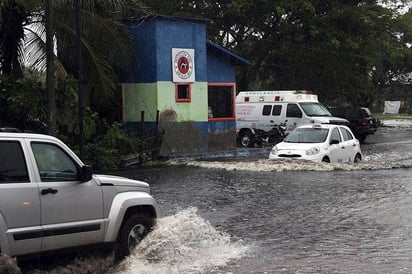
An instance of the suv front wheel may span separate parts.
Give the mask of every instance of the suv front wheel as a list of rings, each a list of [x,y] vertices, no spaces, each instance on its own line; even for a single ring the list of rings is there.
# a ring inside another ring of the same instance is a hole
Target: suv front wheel
[[[150,232],[154,225],[154,219],[148,216],[141,214],[137,213],[130,216],[123,224],[120,230],[117,244],[115,252],[117,259],[122,259],[130,254],[141,240]]]

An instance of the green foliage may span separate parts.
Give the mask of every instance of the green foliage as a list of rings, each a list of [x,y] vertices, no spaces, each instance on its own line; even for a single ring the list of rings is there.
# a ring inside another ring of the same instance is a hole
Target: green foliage
[[[0,103],[2,107],[0,109],[0,127],[16,127],[26,132],[43,133],[47,133],[47,98],[44,83],[44,74],[35,71],[25,70],[23,78],[17,78],[0,75]],[[93,111],[90,107],[86,107],[84,111],[85,155],[85,162],[92,165],[97,169],[105,169],[119,167],[122,159],[131,155],[138,155],[137,150],[140,142],[135,138],[129,137],[122,127],[122,124],[116,122],[110,123],[101,118],[97,112]],[[72,148],[79,156],[79,126],[78,103],[77,92],[74,88],[76,83],[71,77],[64,81],[60,81],[57,102],[58,115],[57,124],[58,137]]]
[[[154,8],[157,13],[171,15],[180,15],[210,19],[208,34],[209,38],[252,61],[252,66],[241,69],[238,78],[238,86],[239,90],[268,89],[309,89],[320,95],[320,100],[332,103],[340,103],[344,102],[369,106],[375,101],[382,90],[400,80],[400,76],[412,70],[411,49],[408,45],[412,40],[412,11],[401,16],[399,6],[408,1],[386,1],[380,2],[373,0],[360,1],[282,0],[277,1],[267,0],[246,1],[242,0],[217,1],[201,0],[183,1],[175,0],[169,1],[151,0],[145,2]]]
[[[86,105],[91,105],[94,109],[101,110],[111,106],[115,98],[118,83],[117,70],[128,67],[133,59],[134,55],[133,41],[129,33],[119,20],[113,20],[113,17],[124,16],[129,16],[144,13],[144,7],[141,6],[138,1],[116,0],[108,1],[98,1],[86,0],[81,2],[81,24],[82,34],[80,47],[82,54],[82,84],[84,89]],[[77,59],[72,56],[76,56],[78,48],[76,37],[76,21],[74,5],[74,1],[65,0],[63,1],[53,1],[53,15],[55,19],[54,25],[56,34],[58,58],[69,75],[78,75]]]
[[[56,1],[49,1],[53,20],[53,34],[56,38],[56,49],[58,53],[54,60],[58,82],[56,93],[56,116],[53,112],[54,98],[49,103],[45,87],[44,74],[33,71],[26,71],[24,76],[18,72],[23,61],[22,54],[24,44],[28,59],[36,68],[45,69],[45,43],[44,39],[45,23],[44,1],[36,0],[5,0],[0,2],[0,100],[2,107],[0,111],[0,126],[19,127],[21,130],[46,133],[47,129],[54,128],[54,119],[48,120],[52,117],[57,117],[57,135],[71,146],[78,150],[79,136],[78,81],[71,75],[78,75],[76,57],[77,50],[76,37],[75,2],[70,0]],[[133,41],[119,19],[131,16],[146,14],[146,8],[137,0],[121,0],[103,1],[83,0],[81,4],[81,12],[82,34],[80,47],[82,51],[82,86],[85,94],[84,127],[86,143],[85,152],[87,160],[98,168],[106,168],[113,167],[119,163],[122,154],[135,154],[134,140],[127,137],[119,124],[112,122],[119,120],[120,109],[119,98],[116,98],[118,81],[116,71],[125,70],[133,58]],[[25,33],[27,37],[26,43],[21,43]],[[36,126],[31,125],[35,120]]]
[[[32,0],[0,0],[0,74],[20,76],[20,67],[27,64],[33,65],[37,69],[46,70],[46,65],[45,16],[45,1],[51,5],[52,30],[48,31],[56,38],[55,46],[57,53],[54,57],[55,74],[61,82],[71,75],[78,76],[78,66],[76,57],[77,51],[75,1],[69,0],[56,1]],[[117,0],[105,1],[83,0],[81,4],[81,26],[82,32],[80,47],[82,54],[82,84],[84,91],[86,104],[99,111],[110,108],[116,100],[116,95],[118,82],[117,71],[126,69],[133,57],[133,42],[129,33],[119,19],[129,16],[136,16],[147,13],[146,8],[137,0]],[[49,107],[49,118],[55,117],[53,110],[53,98],[50,98]],[[109,115],[107,119],[112,121],[117,120]],[[110,114],[109,110],[103,114]]]
[[[131,155],[138,155],[138,139],[128,136],[121,123],[116,122],[110,123],[100,118],[99,114],[87,107],[84,111],[84,133],[85,137],[84,156],[84,162],[91,165],[98,170],[120,167],[124,158]],[[67,111],[59,115],[58,123],[59,135],[58,137],[70,146],[75,151],[77,155],[80,155],[78,103],[72,103],[67,106]]]
[[[0,75],[0,103],[2,107],[0,109],[0,126],[16,127],[22,130],[37,132],[45,132],[47,126],[42,122],[46,121],[47,111],[45,102],[47,100],[42,79],[43,75],[35,71],[26,70],[24,73],[24,77],[18,78],[12,76]]]
[[[116,122],[110,123],[100,120],[97,113],[87,109],[84,120],[85,126],[84,162],[93,166],[96,170],[117,168],[122,165],[122,160],[133,155],[134,157],[138,157],[139,140],[136,138],[130,137],[123,128],[123,124]],[[59,123],[60,126],[66,126],[64,132],[60,131],[58,137],[71,147],[75,151],[77,155],[80,155],[78,117],[72,117],[76,120],[70,123],[62,124]],[[66,121],[70,120],[69,115]]]
[[[104,135],[98,135],[93,139],[88,141],[85,147],[85,162],[91,163],[95,169],[102,169],[115,168],[120,166],[123,158],[131,154],[137,155],[138,144],[138,140],[128,136],[123,129],[121,123],[114,123],[111,125],[106,125],[107,131]]]

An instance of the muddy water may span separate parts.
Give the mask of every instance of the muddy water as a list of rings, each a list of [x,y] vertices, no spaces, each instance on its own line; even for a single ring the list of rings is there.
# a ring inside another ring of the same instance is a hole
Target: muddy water
[[[81,273],[80,269],[91,269],[90,265],[95,266],[95,271],[83,273],[98,273],[99,266],[106,266],[99,273],[412,273],[412,188],[412,152],[411,131],[395,131],[387,130],[377,137],[371,138],[362,148],[365,160],[360,164],[318,164],[303,162],[275,162],[267,160],[263,157],[255,159],[226,159],[222,161],[172,161],[165,167],[125,173],[126,176],[147,181],[151,184],[153,194],[160,206],[162,215],[155,229],[137,248],[133,254],[119,265],[111,265],[111,257],[96,257],[80,260],[54,268],[52,272],[32,270],[32,273]]]
[[[220,273],[345,273],[412,273],[411,197],[412,186],[409,179],[410,169],[313,172],[300,171],[292,172],[269,172],[233,171],[186,167],[177,174],[180,178],[171,185],[167,185],[168,178],[161,176],[155,189],[167,215],[173,216],[175,209],[178,213],[188,204],[197,208],[200,216],[211,223],[217,229],[231,235],[233,244],[246,248],[246,252],[240,259],[237,253],[228,264],[223,266],[214,263],[206,264],[192,272],[196,268],[189,268],[182,272],[191,273],[211,272]],[[223,256],[228,253],[224,249],[217,248],[215,256]],[[189,259],[190,263],[201,261],[203,256]],[[185,233],[192,233],[198,229],[196,224]],[[135,267],[135,273],[142,273]],[[200,173],[201,177],[195,178]]]

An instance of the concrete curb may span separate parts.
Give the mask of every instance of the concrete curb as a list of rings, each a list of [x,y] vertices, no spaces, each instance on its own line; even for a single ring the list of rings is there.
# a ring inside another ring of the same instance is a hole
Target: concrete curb
[[[189,159],[203,159],[224,158],[243,157],[258,156],[263,155],[268,156],[272,146],[267,147],[257,148],[240,148],[232,150],[222,151],[217,151],[198,153],[185,154],[166,156],[162,156],[168,159],[182,159],[180,158]]]

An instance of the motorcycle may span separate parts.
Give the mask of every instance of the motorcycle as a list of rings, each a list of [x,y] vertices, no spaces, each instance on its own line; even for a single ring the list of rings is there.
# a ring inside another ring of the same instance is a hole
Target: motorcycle
[[[275,124],[272,120],[270,122],[273,124],[271,129],[269,131],[265,131],[260,129],[255,129],[255,143],[260,146],[266,145],[266,144],[270,145],[278,143],[282,141],[287,135],[286,131],[287,127],[286,122],[287,124],[287,119],[284,123],[280,123],[279,125]]]

